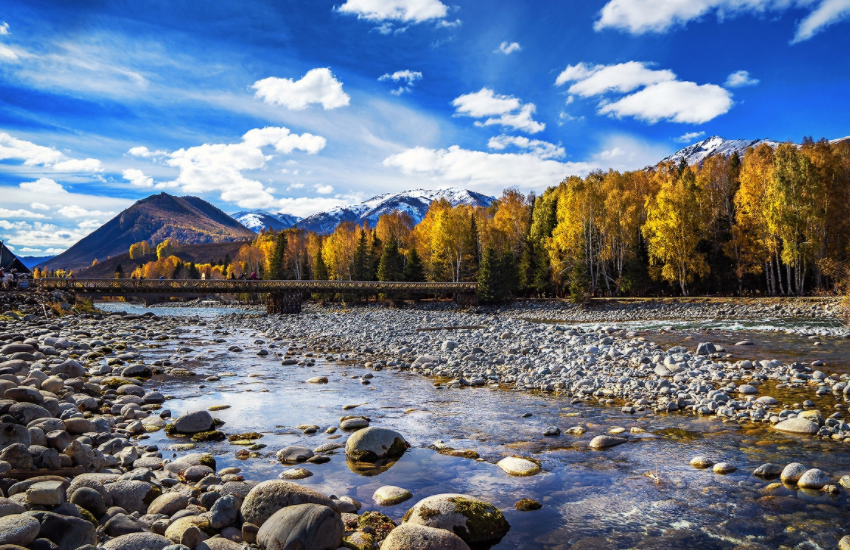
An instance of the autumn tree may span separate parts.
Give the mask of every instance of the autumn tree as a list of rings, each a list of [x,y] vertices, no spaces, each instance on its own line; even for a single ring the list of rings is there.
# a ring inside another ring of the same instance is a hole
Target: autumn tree
[[[168,238],[164,240],[158,245],[156,250],[157,258],[160,259],[172,256],[175,254],[179,247],[179,242],[175,239]]]
[[[141,241],[131,245],[129,249],[129,253],[130,259],[139,259],[151,253],[151,249],[150,244],[146,241]]]
[[[643,232],[647,239],[651,265],[660,267],[660,277],[673,284],[678,284],[683,295],[688,296],[687,284],[694,280],[694,276],[703,276],[709,272],[709,267],[705,260],[705,256],[697,251],[697,246],[705,234],[704,191],[697,185],[694,171],[688,167],[682,172],[670,162],[657,167],[656,177],[660,183],[660,190],[648,205],[647,220],[643,228]]]

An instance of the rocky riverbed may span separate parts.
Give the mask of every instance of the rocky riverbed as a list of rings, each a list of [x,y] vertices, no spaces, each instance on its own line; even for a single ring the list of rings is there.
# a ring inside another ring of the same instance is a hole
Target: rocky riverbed
[[[160,315],[104,314],[47,318],[39,306],[5,294],[0,329],[0,544],[31,548],[233,548],[421,548],[835,548],[846,543],[847,463],[850,428],[844,419],[850,370],[818,359],[818,350],[848,345],[830,302],[790,301],[745,306],[738,319],[810,321],[782,331],[811,344],[795,361],[747,354],[765,342],[693,342],[686,331],[664,331],[665,343],[656,343],[633,304],[583,310],[547,303],[462,311],[447,303],[412,308],[308,306],[302,315],[277,317],[231,311]],[[660,308],[647,303],[645,317],[674,322],[722,318],[717,309],[736,306],[695,302]]]

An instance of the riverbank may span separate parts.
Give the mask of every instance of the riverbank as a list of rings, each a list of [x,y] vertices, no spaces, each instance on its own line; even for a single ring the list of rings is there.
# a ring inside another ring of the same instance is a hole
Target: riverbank
[[[685,346],[654,343],[653,331],[552,321],[551,310],[520,305],[460,310],[447,303],[397,309],[375,306],[310,305],[298,316],[269,317],[261,314],[206,311],[204,316],[168,316],[103,314],[52,319],[25,317],[28,304],[15,304],[19,313],[0,321],[3,434],[0,456],[12,470],[0,475],[3,509],[30,548],[44,537],[66,549],[94,543],[108,548],[159,548],[179,541],[190,548],[238,548],[242,542],[270,546],[264,532],[305,537],[337,532],[348,548],[372,548],[400,524],[381,549],[405,548],[402,538],[434,536],[439,548],[463,547],[530,548],[772,548],[809,543],[833,548],[844,534],[834,512],[847,509],[844,477],[850,428],[843,419],[847,373],[816,361],[819,349],[846,343],[838,329],[816,325],[798,326],[793,337],[825,330],[805,352],[807,361],[785,362],[754,354],[744,361],[719,346],[689,344],[687,331],[670,330]],[[444,530],[456,509],[487,516],[484,530],[480,517],[461,519],[469,528]],[[750,515],[769,515],[770,530],[743,527]],[[703,457],[697,464],[726,463],[711,474],[687,465],[695,453]],[[806,464],[795,480],[791,467],[782,484],[771,481],[794,462]],[[539,511],[521,511],[513,507],[526,497],[544,505]],[[721,501],[738,507],[732,523]],[[798,307],[789,305],[785,319],[799,319]],[[604,497],[617,485],[618,500]],[[414,525],[443,528],[436,533]]]

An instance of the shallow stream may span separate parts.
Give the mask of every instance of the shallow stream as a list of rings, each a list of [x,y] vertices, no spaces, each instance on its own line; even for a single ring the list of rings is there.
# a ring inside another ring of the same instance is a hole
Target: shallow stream
[[[298,481],[324,493],[351,497],[398,520],[419,499],[442,492],[469,493],[502,507],[512,529],[494,549],[551,549],[628,548],[676,549],[791,548],[836,548],[838,540],[850,531],[846,493],[837,496],[774,485],[751,474],[754,469],[767,461],[783,465],[794,461],[826,471],[835,480],[850,472],[850,445],[780,434],[761,427],[677,414],[623,414],[619,408],[575,402],[564,396],[484,388],[447,389],[435,387],[434,381],[406,372],[387,370],[375,372],[357,364],[331,364],[317,358],[313,366],[282,366],[278,355],[286,350],[286,342],[253,344],[266,339],[250,330],[226,328],[227,334],[212,334],[211,327],[186,326],[191,330],[157,348],[139,350],[146,360],[199,357],[191,364],[195,378],[159,378],[147,384],[174,398],[165,403],[174,416],[220,404],[231,407],[214,413],[226,433],[263,432],[261,457],[239,461],[234,454],[243,448],[226,442],[198,444],[198,449],[215,454],[219,467],[239,466],[247,480],[275,479],[286,467],[275,460],[275,452],[286,445],[318,446],[331,441],[345,442],[323,432],[348,413],[369,416],[373,425],[391,427],[402,433],[414,447],[396,462],[376,471],[358,471],[349,466],[342,451],[325,464],[303,464],[314,476]],[[643,337],[664,344],[693,346],[708,339],[750,359],[824,360],[826,371],[850,369],[850,340],[832,338],[815,347],[807,337],[774,331],[691,328],[684,330],[642,332]],[[508,455],[532,457],[542,462],[543,473],[527,478],[510,477],[494,464]],[[587,449],[588,440],[615,427],[643,429],[629,443],[600,452]],[[411,490],[414,499],[393,507],[378,507],[371,498],[375,488],[392,484]],[[738,471],[724,476],[692,468],[688,463],[695,454],[734,464]],[[473,449],[482,460],[444,456],[429,448],[438,439],[457,449]],[[581,424],[588,431],[581,436],[543,437],[543,429],[554,424],[564,430]],[[167,437],[162,431],[150,434],[150,442],[159,444],[165,458],[173,456],[168,447],[187,440]],[[177,312],[210,318],[235,310],[172,308]],[[513,505],[522,498],[534,498],[544,505],[539,511],[518,512]],[[831,414],[837,398],[827,396],[816,401],[824,413]],[[295,427],[306,423],[321,427],[310,436]],[[328,384],[308,384],[307,378],[326,375]],[[745,350],[733,344],[745,338],[756,343]],[[358,377],[368,372],[375,376],[367,386]],[[245,349],[240,354],[226,351],[234,343]],[[778,397],[771,383],[759,389]],[[814,399],[814,392],[805,391],[798,400]],[[158,315],[172,314],[165,308],[152,309]],[[269,349],[269,356],[255,355],[262,348]],[[176,353],[179,347],[192,348],[192,352]],[[221,381],[203,381],[215,373]],[[360,404],[347,412],[342,406]]]

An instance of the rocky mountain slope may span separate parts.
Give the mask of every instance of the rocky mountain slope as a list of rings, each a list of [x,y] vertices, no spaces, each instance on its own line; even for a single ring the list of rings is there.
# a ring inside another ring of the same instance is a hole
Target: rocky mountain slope
[[[178,197],[163,193],[140,200],[92,233],[82,239],[63,253],[41,265],[51,269],[76,269],[90,266],[94,259],[102,261],[109,257],[127,253],[131,244],[144,240],[156,244],[168,238],[174,238],[182,243],[191,244],[248,240],[254,237],[254,233],[211,204],[197,197],[188,196]]]
[[[300,217],[282,213],[274,213],[261,210],[249,210],[234,213],[229,215],[234,219],[252,231],[257,232],[264,228],[278,231],[292,227],[302,220]]]

